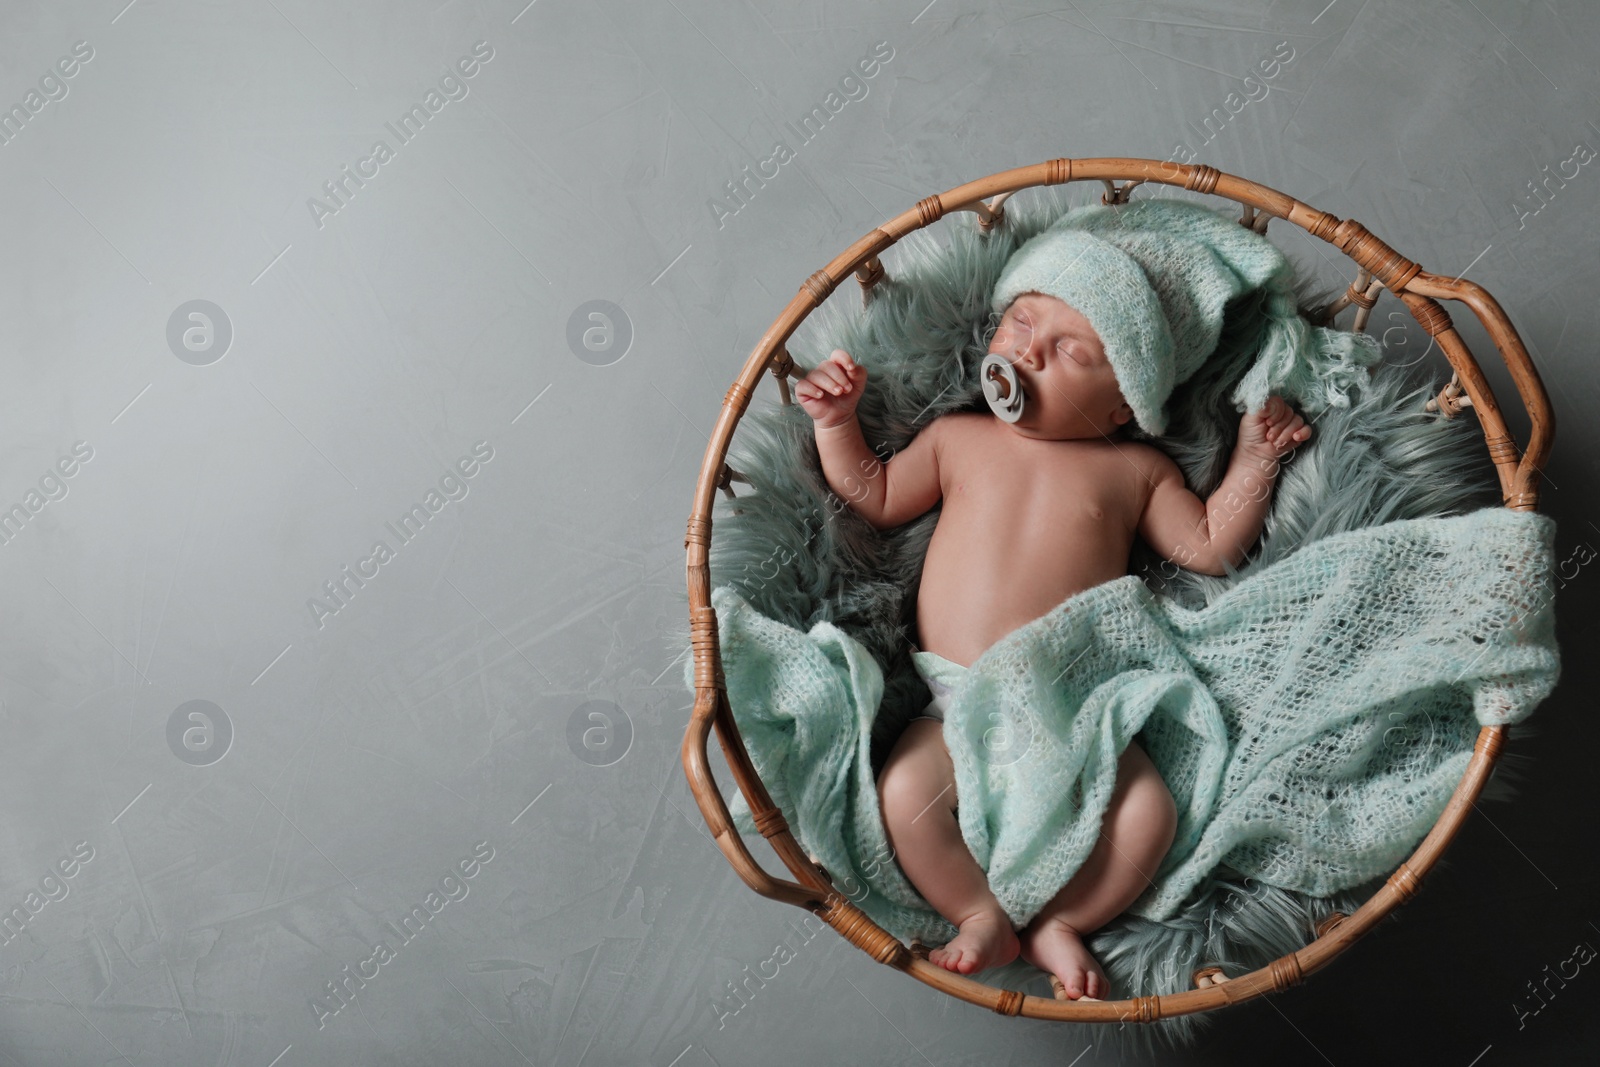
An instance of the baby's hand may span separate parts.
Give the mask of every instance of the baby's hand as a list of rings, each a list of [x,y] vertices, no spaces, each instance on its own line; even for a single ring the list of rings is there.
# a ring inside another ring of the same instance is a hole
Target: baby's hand
[[[814,421],[815,428],[826,428],[846,423],[853,418],[866,381],[867,373],[865,368],[853,362],[849,354],[843,349],[835,349],[830,355],[795,386],[795,394],[802,408]]]
[[[1259,457],[1274,460],[1310,438],[1312,429],[1281,397],[1271,396],[1261,411],[1246,414],[1241,421],[1238,446]]]

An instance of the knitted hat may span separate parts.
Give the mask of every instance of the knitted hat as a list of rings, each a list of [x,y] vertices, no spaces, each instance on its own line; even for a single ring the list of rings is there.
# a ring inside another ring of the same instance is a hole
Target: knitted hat
[[[1173,389],[1189,379],[1216,350],[1222,329],[1224,304],[1236,297],[1264,288],[1262,311],[1268,318],[1256,359],[1230,396],[1241,412],[1259,410],[1272,394],[1288,396],[1308,415],[1349,404],[1347,389],[1365,380],[1364,368],[1381,360],[1382,348],[1367,334],[1315,326],[1298,313],[1292,265],[1270,240],[1237,221],[1202,205],[1176,199],[1151,198],[1119,205],[1088,205],[1069,211],[1018,248],[1007,261],[992,296],[991,308],[1000,313],[1018,296],[1031,291],[1057,297],[1081,312],[1098,335],[1139,428],[1151,436],[1166,433],[1166,402]]]

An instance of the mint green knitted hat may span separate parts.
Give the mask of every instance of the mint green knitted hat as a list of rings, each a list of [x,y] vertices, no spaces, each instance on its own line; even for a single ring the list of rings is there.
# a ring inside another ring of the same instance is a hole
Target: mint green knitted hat
[[[1018,248],[1007,261],[991,298],[992,310],[1002,313],[1016,297],[1030,291],[1057,297],[1081,312],[1096,331],[1139,428],[1151,436],[1166,433],[1166,402],[1175,387],[1188,380],[1216,350],[1222,329],[1225,303],[1260,288],[1267,292],[1261,311],[1269,318],[1256,359],[1230,397],[1241,412],[1258,411],[1274,393],[1293,400],[1307,417],[1349,403],[1348,389],[1366,380],[1365,368],[1382,360],[1382,348],[1367,334],[1315,326],[1298,313],[1291,263],[1271,241],[1237,221],[1200,204],[1174,199],[1151,198],[1118,205],[1091,204],[1071,210]]]

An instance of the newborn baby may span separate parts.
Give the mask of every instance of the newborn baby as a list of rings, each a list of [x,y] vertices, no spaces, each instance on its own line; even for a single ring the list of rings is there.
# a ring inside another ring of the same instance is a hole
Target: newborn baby
[[[1278,395],[1242,418],[1227,474],[1207,502],[1190,492],[1176,463],[1159,449],[1121,434],[1135,414],[1100,335],[1079,309],[1055,296],[1028,290],[1009,300],[988,348],[1012,362],[1024,397],[1023,413],[1014,424],[987,412],[956,412],[935,419],[886,465],[870,450],[854,413],[868,375],[840,348],[795,386],[796,397],[812,420],[827,484],[878,530],[906,523],[944,502],[923,563],[916,613],[919,670],[930,657],[965,669],[995,642],[1087,588],[1126,575],[1134,533],[1173,563],[1215,576],[1240,563],[1260,534],[1280,456],[1310,437],[1311,429]],[[932,679],[933,714],[913,720],[895,744],[877,781],[885,828],[902,871],[930,906],[959,928],[958,936],[929,955],[931,962],[965,975],[1023,958],[1059,979],[1069,998],[1105,999],[1109,983],[1082,938],[1121,913],[1145,889],[1173,841],[1178,816],[1171,794],[1149,756],[1134,742],[1123,753],[1098,842],[1083,866],[1018,935],[962,838],[956,814],[955,775],[942,735],[942,712],[951,691]]]

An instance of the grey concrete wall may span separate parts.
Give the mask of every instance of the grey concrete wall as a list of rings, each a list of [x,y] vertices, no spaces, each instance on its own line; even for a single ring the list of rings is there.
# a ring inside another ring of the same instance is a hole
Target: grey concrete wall
[[[71,0],[0,7],[0,186],[7,206],[0,270],[0,504],[13,516],[0,542],[0,812],[0,1064],[583,1064],[1044,1063],[1107,1062],[1097,1032],[1000,1018],[935,994],[746,890],[706,834],[678,761],[691,696],[682,685],[683,535],[696,474],[722,395],[753,343],[805,278],[854,239],[924,196],[1002,169],[1059,156],[1134,156],[1207,162],[1361,222],[1428,269],[1484,283],[1520,328],[1556,403],[1559,434],[1543,506],[1559,519],[1565,676],[1520,749],[1531,767],[1518,805],[1477,813],[1416,901],[1307,986],[1220,1014],[1189,1062],[1571,1062],[1594,1045],[1599,980],[1572,961],[1578,943],[1599,944],[1592,778],[1597,501],[1596,434],[1597,9],[1571,1],[977,4],[804,2],[182,3]],[[1396,360],[1440,359],[1388,294],[1373,312]],[[1274,223],[1290,253],[1347,282],[1354,269],[1331,248]],[[741,1000],[729,991],[782,942],[795,954]],[[729,195],[747,164],[769,176]],[[1488,365],[1482,330],[1462,326]]]

